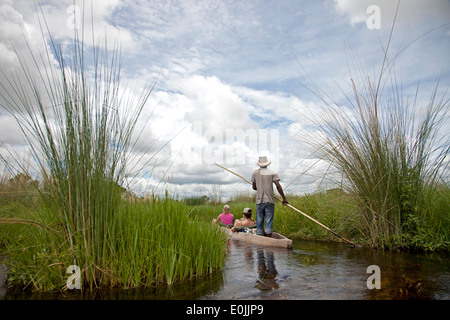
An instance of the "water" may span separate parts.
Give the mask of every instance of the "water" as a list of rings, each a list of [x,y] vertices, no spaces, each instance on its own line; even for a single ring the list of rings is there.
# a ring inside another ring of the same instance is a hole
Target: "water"
[[[218,290],[202,297],[204,299],[331,299],[450,299],[450,258],[437,255],[418,255],[403,253],[382,252],[363,248],[351,248],[345,244],[337,243],[294,241],[292,250],[271,248],[255,247],[243,242],[231,242],[230,253],[223,272],[225,284]],[[372,273],[367,273],[367,269],[371,264],[380,267],[381,289],[368,289],[367,282]]]
[[[450,299],[450,258],[445,255],[382,252],[365,248],[353,248],[341,243],[305,241],[294,240],[293,249],[265,248],[238,241],[231,241],[228,255],[223,270],[205,278],[188,281],[170,286],[160,286],[152,288],[128,290],[69,291],[62,293],[35,293],[18,290],[13,290],[0,286],[0,299],[190,299],[236,299],[269,300],[292,299],[412,299]],[[367,282],[372,273],[367,273],[367,268],[372,265],[378,266],[380,270],[380,289],[368,289]],[[0,280],[6,271],[0,266]]]

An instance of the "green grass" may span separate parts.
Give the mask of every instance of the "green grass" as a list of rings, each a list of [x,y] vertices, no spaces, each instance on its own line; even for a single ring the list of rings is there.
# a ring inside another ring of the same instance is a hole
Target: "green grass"
[[[167,196],[146,201],[129,202],[122,199],[123,186],[138,170],[128,171],[140,160],[131,158],[134,150],[144,148],[133,143],[140,134],[135,129],[152,89],[153,85],[129,97],[120,85],[120,55],[117,48],[112,52],[94,46],[92,58],[84,56],[88,51],[76,37],[70,58],[56,42],[50,41],[51,50],[37,56],[30,50],[35,66],[28,67],[22,52],[16,52],[22,68],[11,74],[4,74],[2,86],[2,105],[15,119],[31,152],[32,165],[14,154],[16,162],[12,163],[3,154],[1,158],[6,172],[13,173],[15,179],[3,176],[0,200],[0,243],[7,258],[10,283],[41,290],[60,290],[66,287],[68,265],[80,266],[83,288],[120,286],[126,288],[173,282],[205,275],[221,268],[227,247],[225,235],[210,222],[221,213],[223,205],[207,205],[201,196],[187,204]],[[345,192],[339,190],[300,197],[288,197],[291,204],[320,221],[343,236],[374,247],[391,248],[420,248],[426,250],[449,250],[450,211],[449,188],[445,183],[449,146],[448,141],[437,141],[436,137],[448,108],[448,99],[437,100],[435,88],[427,105],[420,105],[417,95],[411,99],[403,98],[397,86],[385,96],[386,82],[397,83],[391,72],[392,66],[385,56],[379,79],[364,76],[358,87],[352,80],[353,97],[345,97],[351,104],[352,116],[342,113],[338,103],[323,100],[328,118],[318,120],[324,140],[313,140],[322,157],[333,165],[344,179]],[[287,208],[277,204],[274,225],[276,232],[308,239],[335,239],[331,234]],[[240,218],[244,207],[255,208],[253,196],[236,196],[230,205],[232,214]],[[96,62],[89,71],[85,63],[88,59]],[[416,114],[415,109],[424,108],[424,113]],[[59,65],[55,69],[53,53]]]
[[[439,237],[443,235],[442,226],[448,227],[448,179],[448,160],[450,149],[448,134],[445,133],[449,102],[445,94],[439,95],[439,80],[423,99],[418,84],[414,92],[403,92],[401,83],[396,76],[395,62],[402,50],[392,58],[389,54],[389,46],[393,32],[393,28],[384,50],[379,71],[374,72],[375,76],[362,70],[360,61],[355,57],[356,70],[350,70],[349,88],[340,88],[342,96],[337,98],[335,93],[325,93],[319,87],[311,88],[324,112],[311,115],[311,120],[314,124],[314,132],[305,134],[315,156],[327,163],[329,167],[326,178],[340,186],[356,201],[357,211],[354,215],[355,226],[371,246],[383,248],[399,248],[419,245],[424,246],[421,239],[424,233],[432,233]],[[441,242],[449,240],[446,234]]]
[[[288,198],[290,204],[299,209],[344,237],[350,239],[357,237],[358,233],[353,227],[351,222],[352,216],[355,211],[351,198],[344,192],[338,189],[334,189],[326,192],[313,194],[306,194],[302,196]],[[287,207],[277,204],[276,208],[277,212],[274,222],[281,233],[294,237],[305,239],[315,239],[333,241],[340,239],[326,230]]]
[[[361,218],[362,214],[359,199],[352,193],[337,188],[321,192],[299,196],[287,196],[290,204],[322,223],[347,239],[365,246],[382,248],[382,246],[375,245],[372,236],[366,232],[365,220]],[[420,220],[415,221],[416,232],[411,233],[404,229],[399,239],[392,237],[390,246],[384,246],[385,249],[413,249],[429,251],[441,250],[446,251],[450,250],[450,214],[450,187],[445,185],[439,185],[423,199],[428,202],[426,212],[422,215]],[[336,236],[289,208],[276,202],[274,222],[274,231],[292,238],[309,240],[340,241]],[[198,206],[189,206],[190,216],[206,222],[216,218],[221,213],[223,204],[205,204]],[[243,208],[250,207],[255,213],[256,209],[254,200],[250,198],[243,201],[239,196],[228,204],[235,218],[241,218]]]
[[[81,270],[83,287],[123,286],[127,288],[159,283],[167,283],[204,275],[220,268],[226,248],[224,235],[210,224],[201,223],[190,217],[186,206],[168,196],[145,202],[128,202],[122,199],[123,188],[139,171],[137,154],[157,154],[157,152],[136,143],[142,133],[135,130],[138,119],[144,120],[147,125],[151,125],[150,119],[140,119],[154,83],[139,92],[130,92],[120,85],[120,69],[121,57],[117,45],[112,51],[95,45],[89,50],[76,34],[71,54],[64,52],[62,46],[51,39],[46,45],[47,52],[36,54],[30,46],[28,52],[16,52],[21,68],[3,76],[1,104],[17,122],[31,154],[30,160],[26,161],[12,151],[9,156],[0,155],[6,172],[15,177],[15,186],[0,197],[0,239],[6,252],[10,266],[10,283],[44,290],[63,289],[68,276],[65,271],[69,265],[77,265]],[[8,178],[3,178],[2,183],[7,189],[11,187]],[[35,65],[30,68],[25,54],[30,56]],[[26,194],[29,199],[25,201],[19,199],[19,193]],[[94,61],[93,65],[86,66],[86,61]]]
[[[146,202],[124,205],[117,218],[115,233],[117,237],[114,242],[118,259],[112,259],[118,263],[113,267],[112,274],[117,274],[116,278],[121,279],[121,285],[128,287],[133,287],[158,283],[166,283],[170,284],[176,281],[206,275],[221,268],[226,250],[226,236],[210,223],[201,222],[188,216],[188,207],[175,200],[167,198],[163,199],[154,198],[151,202]]]
[[[22,286],[42,290],[59,290],[65,287],[68,276],[66,272],[67,266],[75,264],[81,267],[83,286],[133,288],[165,283],[170,284],[179,281],[207,275],[216,270],[220,270],[226,254],[227,243],[225,234],[209,222],[193,219],[189,214],[189,208],[180,202],[167,197],[132,203],[122,201],[115,212],[114,217],[106,227],[105,236],[102,242],[105,246],[100,248],[102,256],[94,266],[86,265],[83,258],[86,253],[73,247],[64,235],[64,229],[54,218],[52,212],[42,208],[39,214],[40,220],[33,220],[52,229],[51,231],[33,224],[0,224],[1,235],[0,244],[8,258],[6,262],[10,267],[9,284]],[[12,217],[31,220],[28,211],[10,213],[6,207],[1,207],[0,218]]]
[[[401,98],[395,89],[395,96],[384,99],[378,96],[376,85],[372,87],[370,78],[365,88],[354,87],[354,97],[355,103],[350,110],[350,115],[334,104],[327,105],[326,118],[316,119],[323,134],[311,140],[322,159],[330,163],[338,174],[336,184],[342,184],[347,192],[351,194],[359,208],[356,221],[359,229],[371,241],[373,246],[382,247],[399,247],[408,246],[419,233],[420,226],[426,224],[430,214],[435,215],[440,213],[431,213],[435,207],[432,200],[438,196],[436,193],[445,182],[447,173],[446,159],[450,150],[447,142],[436,138],[447,109],[447,102],[444,98],[437,102],[435,98],[436,91],[432,93],[431,101],[426,105],[412,105]],[[422,113],[417,113],[415,109],[423,109]]]

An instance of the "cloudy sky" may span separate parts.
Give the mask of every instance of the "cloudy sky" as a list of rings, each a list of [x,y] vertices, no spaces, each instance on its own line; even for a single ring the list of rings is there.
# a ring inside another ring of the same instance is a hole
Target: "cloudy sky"
[[[95,39],[107,38],[108,47],[113,47],[114,41],[120,39],[122,57],[121,83],[137,91],[157,79],[156,85],[144,110],[143,117],[148,117],[141,139],[152,147],[144,159],[151,159],[130,184],[139,194],[166,188],[182,196],[199,195],[220,195],[224,198],[243,192],[251,193],[250,187],[236,177],[215,166],[216,162],[228,167],[249,179],[259,155],[268,156],[288,193],[312,192],[318,187],[327,166],[315,159],[301,134],[311,124],[310,115],[320,115],[321,109],[316,98],[308,89],[317,88],[331,95],[350,92],[350,78],[359,71],[375,78],[379,72],[398,1],[386,0],[327,0],[313,1],[291,0],[149,0],[41,1],[39,9],[36,2],[29,0],[0,0],[0,68],[7,70],[18,63],[12,44],[20,50],[24,35],[33,48],[44,47],[37,14],[42,11],[53,38],[62,43],[72,40],[75,27],[87,33],[86,48],[90,47],[93,31]],[[430,90],[439,78],[442,93],[449,88],[450,80],[450,0],[402,0],[389,51],[390,58],[401,52],[395,62],[395,73],[405,95],[413,94],[418,82],[428,100]],[[10,116],[0,106],[0,141],[2,145],[20,149],[24,143]],[[73,18],[84,14],[84,22]]]

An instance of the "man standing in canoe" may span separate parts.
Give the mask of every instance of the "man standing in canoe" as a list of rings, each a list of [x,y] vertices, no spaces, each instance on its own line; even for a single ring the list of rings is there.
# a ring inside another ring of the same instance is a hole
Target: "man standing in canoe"
[[[267,157],[259,157],[259,161],[257,163],[260,168],[254,171],[251,178],[253,190],[257,190],[256,203],[256,210],[257,234],[264,236],[271,237],[273,230],[273,222],[275,206],[274,197],[273,184],[275,184],[278,192],[283,197],[283,206],[289,203],[286,198],[279,182],[280,179],[277,173],[267,168],[267,166],[271,164],[271,161],[267,161]]]

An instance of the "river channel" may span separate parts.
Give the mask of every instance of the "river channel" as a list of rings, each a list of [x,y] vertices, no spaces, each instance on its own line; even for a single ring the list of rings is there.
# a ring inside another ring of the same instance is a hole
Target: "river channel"
[[[223,270],[208,277],[169,286],[160,286],[152,288],[127,290],[110,290],[82,291],[76,290],[64,292],[44,293],[8,289],[4,284],[0,285],[0,299],[14,300],[19,299],[174,299],[201,299],[205,300],[238,299],[264,300],[305,299],[322,300],[335,299],[370,300],[420,299],[450,300],[450,259],[448,255],[436,254],[423,254],[383,252],[364,248],[351,248],[345,244],[339,243],[293,240],[293,250],[261,247],[234,240],[230,242],[229,252]],[[0,264],[0,279],[5,278],[6,268]],[[373,288],[377,283],[381,289]]]

